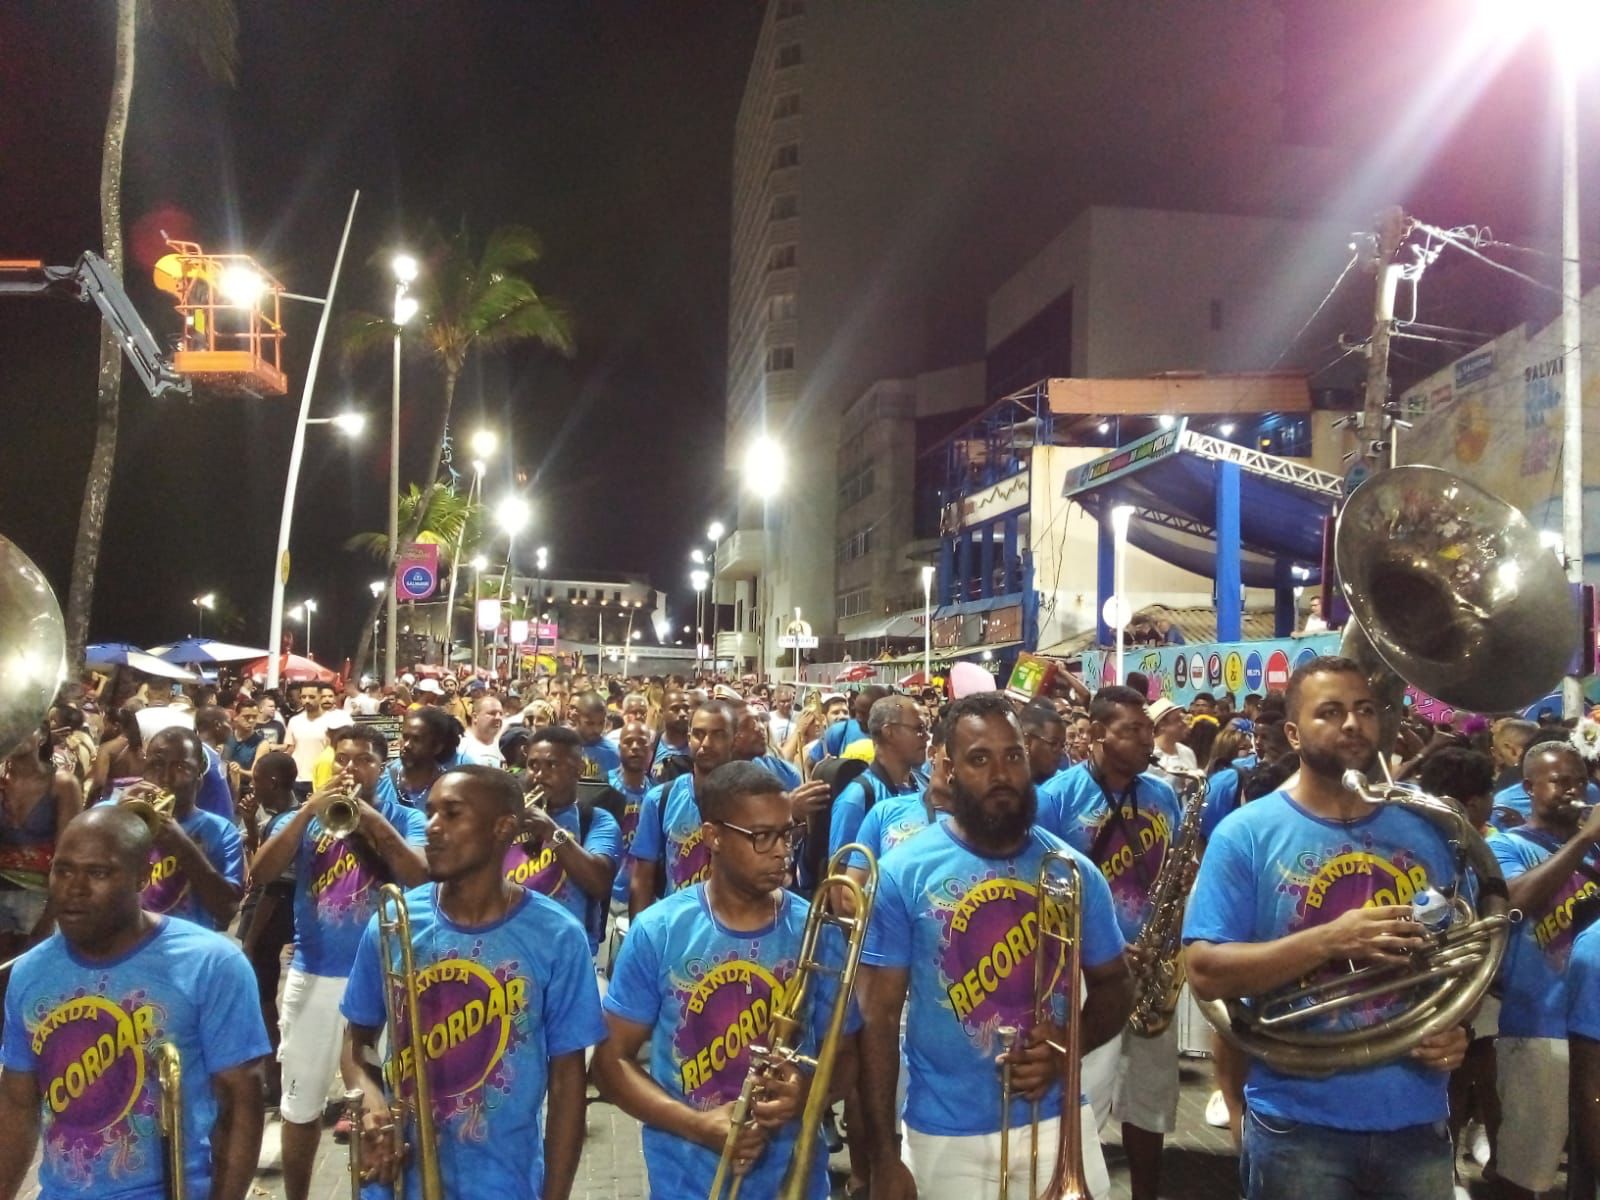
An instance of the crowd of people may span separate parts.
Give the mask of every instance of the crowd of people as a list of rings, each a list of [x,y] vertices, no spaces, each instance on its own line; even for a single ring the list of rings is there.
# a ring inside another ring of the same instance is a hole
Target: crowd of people
[[[994,1195],[1003,1172],[1023,1195],[1035,1121],[1042,1179],[1052,1174],[1064,1121],[1078,1125],[1090,1192],[1108,1194],[1101,1130],[1117,1121],[1136,1200],[1156,1200],[1179,1099],[1177,1025],[1148,1037],[1128,1027],[1155,887],[1192,805],[1202,847],[1183,926],[1189,984],[1200,1000],[1250,1000],[1282,985],[1403,959],[1428,943],[1412,902],[1461,888],[1457,855],[1435,824],[1352,793],[1343,777],[1385,758],[1394,777],[1456,804],[1488,839],[1518,913],[1496,989],[1466,1024],[1432,1034],[1401,1060],[1308,1079],[1248,1058],[1219,1035],[1209,1120],[1232,1129],[1247,1196],[1448,1198],[1469,1154],[1509,1200],[1551,1189],[1565,1153],[1584,1170],[1600,1143],[1600,936],[1587,927],[1600,896],[1596,731],[1510,717],[1436,727],[1409,717],[1389,745],[1369,682],[1347,659],[1315,658],[1279,694],[1150,699],[1145,679],[1092,692],[1063,672],[1046,695],[1021,699],[996,690],[799,687],[752,678],[540,678],[517,687],[445,676],[263,690],[248,680],[175,690],[158,683],[73,684],[0,767],[0,1036],[0,1200],[16,1196],[41,1133],[44,1196],[160,1196],[169,1184],[152,1047],[170,1044],[184,1062],[182,1165],[191,1195],[242,1200],[258,1163],[265,1113],[275,1109],[286,1195],[305,1200],[324,1135],[356,1140],[373,1196],[405,1174],[408,1195],[422,1194],[418,1130],[395,1139],[396,1105],[425,1076],[443,1194],[565,1199],[579,1167],[588,1089],[639,1121],[652,1196],[705,1196],[723,1160],[753,1197],[774,1196],[791,1165],[810,1080],[796,1060],[772,1064],[745,1122],[738,1102],[753,1056],[799,970],[808,909],[831,861],[874,890],[864,954],[827,1098],[833,1111],[800,1174],[807,1197],[830,1195],[829,1142],[849,1149],[841,1194],[935,1199]],[[1042,933],[1041,864],[1065,858],[1078,866],[1080,935],[1071,951]],[[393,1028],[387,926],[402,895],[418,992],[415,1020]],[[826,1035],[827,978],[809,1024],[791,1033],[800,1056],[814,1056]],[[1083,1057],[1084,1095],[1062,1095],[1062,1054]],[[1082,1011],[1064,1011],[1066,967],[1082,978]],[[1338,1020],[1382,1019],[1375,1002]],[[1036,1009],[1035,964],[1051,989]]]

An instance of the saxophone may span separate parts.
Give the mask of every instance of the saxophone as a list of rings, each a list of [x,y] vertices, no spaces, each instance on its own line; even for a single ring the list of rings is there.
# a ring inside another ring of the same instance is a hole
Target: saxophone
[[[1186,901],[1198,865],[1201,816],[1207,792],[1207,776],[1200,770],[1177,769],[1165,771],[1178,783],[1182,813],[1150,893],[1151,911],[1133,944],[1141,953],[1134,969],[1134,1000],[1127,1024],[1138,1037],[1159,1037],[1171,1024],[1185,977],[1182,953],[1182,926]]]

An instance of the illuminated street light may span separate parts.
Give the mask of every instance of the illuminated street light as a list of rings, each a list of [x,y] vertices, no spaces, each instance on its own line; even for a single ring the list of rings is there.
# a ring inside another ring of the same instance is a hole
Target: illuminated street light
[[[219,291],[230,306],[247,309],[255,309],[268,286],[264,277],[257,271],[245,266],[232,266],[222,272],[218,286]]]
[[[511,495],[502,499],[497,505],[495,511],[495,519],[499,528],[512,538],[524,530],[531,521],[532,509],[528,501],[521,496]]]
[[[414,282],[418,275],[419,267],[416,258],[408,253],[399,253],[394,256],[391,262],[391,269],[398,282],[408,284]]]
[[[469,445],[474,456],[480,459],[487,459],[493,457],[497,451],[499,442],[498,435],[491,429],[479,429],[472,434],[469,440]]]
[[[386,587],[385,581],[381,580],[376,580],[369,583],[369,588],[374,598],[382,596]]]
[[[192,603],[196,608],[196,637],[203,637],[203,622],[204,612],[214,610],[216,595],[210,592],[193,598]]]
[[[707,537],[713,543],[719,542],[726,531],[724,524],[719,520],[713,520],[707,530]]]
[[[690,551],[690,559],[697,564],[703,564],[706,560],[705,551],[697,546]]]
[[[364,412],[352,411],[339,414],[331,419],[332,424],[347,436],[353,438],[361,436],[366,427],[367,416]]]
[[[403,326],[409,323],[417,314],[419,310],[419,303],[415,298],[408,295],[397,296],[395,303],[394,319],[396,326]]]

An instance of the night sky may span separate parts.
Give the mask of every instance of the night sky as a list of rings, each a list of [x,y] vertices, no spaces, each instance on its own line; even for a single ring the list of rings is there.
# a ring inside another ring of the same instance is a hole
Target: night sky
[[[460,435],[486,420],[513,438],[490,472],[491,499],[523,472],[538,515],[526,544],[548,544],[554,571],[641,570],[672,592],[681,621],[687,549],[712,516],[727,516],[722,433],[733,124],[761,19],[755,0],[240,0],[239,79],[233,89],[209,81],[183,48],[156,30],[142,29],[123,196],[130,291],[157,332],[172,331],[171,311],[147,283],[161,227],[217,250],[250,250],[293,291],[322,294],[352,189],[363,191],[337,306],[383,308],[392,298],[387,257],[428,225],[527,223],[547,244],[533,279],[576,313],[578,355],[568,362],[536,349],[472,360],[456,402]],[[1400,6],[1386,0],[1286,0],[1283,132],[1300,145],[1325,145],[1366,171],[1346,181],[1352,195],[1390,192],[1440,221],[1481,220],[1528,240],[1553,233],[1552,121],[1541,57],[1460,72],[1421,121],[1409,115],[1461,26],[1459,0]],[[92,637],[152,644],[192,630],[191,596],[215,589],[244,611],[246,640],[263,640],[287,450],[317,312],[291,307],[287,398],[153,402],[126,377],[117,473],[105,535]],[[0,255],[66,263],[99,244],[97,187],[113,31],[110,0],[8,0],[0,6]],[[96,333],[93,308],[6,299],[0,314],[0,526],[47,570],[63,601],[92,434]],[[353,449],[329,429],[311,429],[297,515],[290,599],[318,598],[314,648],[325,661],[351,652],[377,566],[341,548],[350,532],[384,527],[388,363],[349,363],[331,349],[318,382],[317,413],[362,407],[378,425]],[[1479,329],[1549,314],[1550,298],[1481,276],[1441,311]],[[418,404],[402,430],[405,479],[421,472],[439,377],[424,365],[407,365],[404,390]],[[1176,173],[1203,146],[1131,148]],[[1593,129],[1584,143],[1590,233],[1600,208]],[[1441,264],[1435,298],[1461,279]]]

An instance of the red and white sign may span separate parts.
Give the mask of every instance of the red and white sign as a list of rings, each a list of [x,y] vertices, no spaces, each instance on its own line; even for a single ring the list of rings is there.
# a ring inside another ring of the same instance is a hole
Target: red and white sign
[[[1283,690],[1287,688],[1290,675],[1290,666],[1287,654],[1282,649],[1272,653],[1267,660],[1265,672],[1265,682],[1268,690]]]

